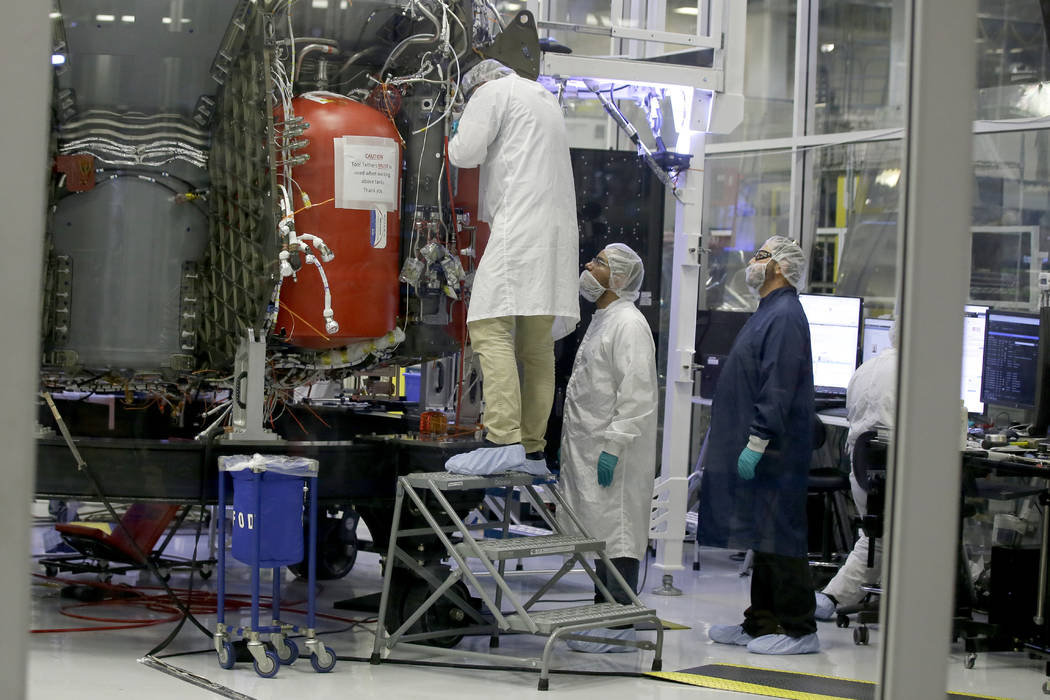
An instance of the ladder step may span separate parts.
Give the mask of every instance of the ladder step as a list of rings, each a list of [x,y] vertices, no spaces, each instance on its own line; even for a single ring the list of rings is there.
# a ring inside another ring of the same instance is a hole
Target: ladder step
[[[555,630],[563,627],[590,624],[594,627],[604,627],[634,621],[640,621],[646,617],[655,618],[655,610],[637,605],[621,605],[617,603],[601,603],[590,605],[532,612],[528,613],[529,618],[537,625],[539,634],[549,635]],[[518,614],[513,614],[506,617],[512,631],[530,631],[526,621]]]
[[[604,550],[605,541],[581,536],[563,535],[543,535],[539,536],[489,540],[479,540],[477,543],[485,555],[492,560],[500,560],[582,552],[596,552]],[[470,556],[471,550],[464,542],[457,545],[462,555]]]
[[[456,474],[445,472],[419,472],[406,475],[402,477],[412,488],[428,488],[432,486],[442,491],[485,489],[492,488],[537,485],[556,483],[556,477],[552,475],[539,477],[520,472],[509,472],[497,475],[487,476]]]
[[[508,529],[507,537],[512,538],[533,537],[553,534],[552,530],[548,529],[519,524],[509,524]],[[493,527],[487,528],[483,531],[485,538],[502,539],[503,535],[502,527],[499,523],[494,523]]]

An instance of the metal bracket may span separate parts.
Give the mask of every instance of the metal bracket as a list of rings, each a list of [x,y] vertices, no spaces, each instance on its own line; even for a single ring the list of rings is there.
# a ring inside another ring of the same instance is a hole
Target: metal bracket
[[[497,37],[492,44],[478,51],[486,58],[493,58],[514,70],[520,76],[534,80],[538,79],[540,72],[540,47],[536,21],[531,12],[522,9]]]

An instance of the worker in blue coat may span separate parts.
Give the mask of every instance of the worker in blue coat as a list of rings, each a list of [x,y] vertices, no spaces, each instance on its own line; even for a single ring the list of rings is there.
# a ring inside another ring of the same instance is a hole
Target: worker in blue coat
[[[745,611],[742,625],[712,625],[708,634],[714,642],[746,646],[750,652],[769,654],[799,654],[819,651],[814,614],[814,593],[809,571],[806,509],[808,472],[811,463],[814,405],[811,345],[807,318],[797,296],[807,267],[804,253],[793,241],[774,235],[752,257],[746,272],[748,284],[761,298],[758,308],[740,331],[723,367],[713,402],[700,496],[699,532],[700,544],[737,550],[754,550],[750,608]]]

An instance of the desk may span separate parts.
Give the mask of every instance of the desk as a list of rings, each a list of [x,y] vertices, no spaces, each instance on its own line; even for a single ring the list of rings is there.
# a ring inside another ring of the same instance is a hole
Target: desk
[[[1034,621],[1036,628],[1031,637],[1021,640],[1024,649],[1043,655],[1050,655],[1050,636],[1046,627],[1048,565],[1050,565],[1050,519],[1045,512],[1050,504],[1050,466],[1029,460],[1022,461],[1015,458],[992,458],[987,451],[969,449],[963,452],[964,491],[968,489],[973,495],[982,496],[978,481],[980,477],[993,475],[1043,479],[1049,483],[1044,488],[1013,489],[1019,497],[1039,494],[1043,510],[1042,534],[1039,550],[1039,570]],[[1050,677],[1050,663],[1046,671]]]

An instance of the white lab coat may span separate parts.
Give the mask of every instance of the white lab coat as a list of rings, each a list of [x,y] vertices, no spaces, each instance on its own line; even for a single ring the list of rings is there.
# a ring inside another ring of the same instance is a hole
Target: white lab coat
[[[537,82],[510,75],[479,86],[466,106],[448,149],[450,162],[461,169],[481,166],[479,217],[490,224],[490,237],[475,276],[467,318],[468,322],[496,317],[554,315],[555,340],[571,332],[579,321],[578,277],[579,271],[578,232],[574,186],[567,135],[562,112],[555,98]]]
[[[590,535],[606,540],[609,557],[643,558],[648,539],[655,470],[658,394],[654,342],[646,319],[633,303],[618,299],[607,307],[596,311],[578,350],[566,394],[561,450],[561,480],[566,498]],[[618,457],[612,485],[602,488],[597,481],[597,463],[602,450]]]
[[[879,428],[893,428],[895,419],[896,395],[897,348],[890,347],[885,349],[875,357],[862,364],[852,375],[847,388],[846,404],[849,427],[847,438],[847,451],[852,455],[854,445],[858,437],[865,432]]]

